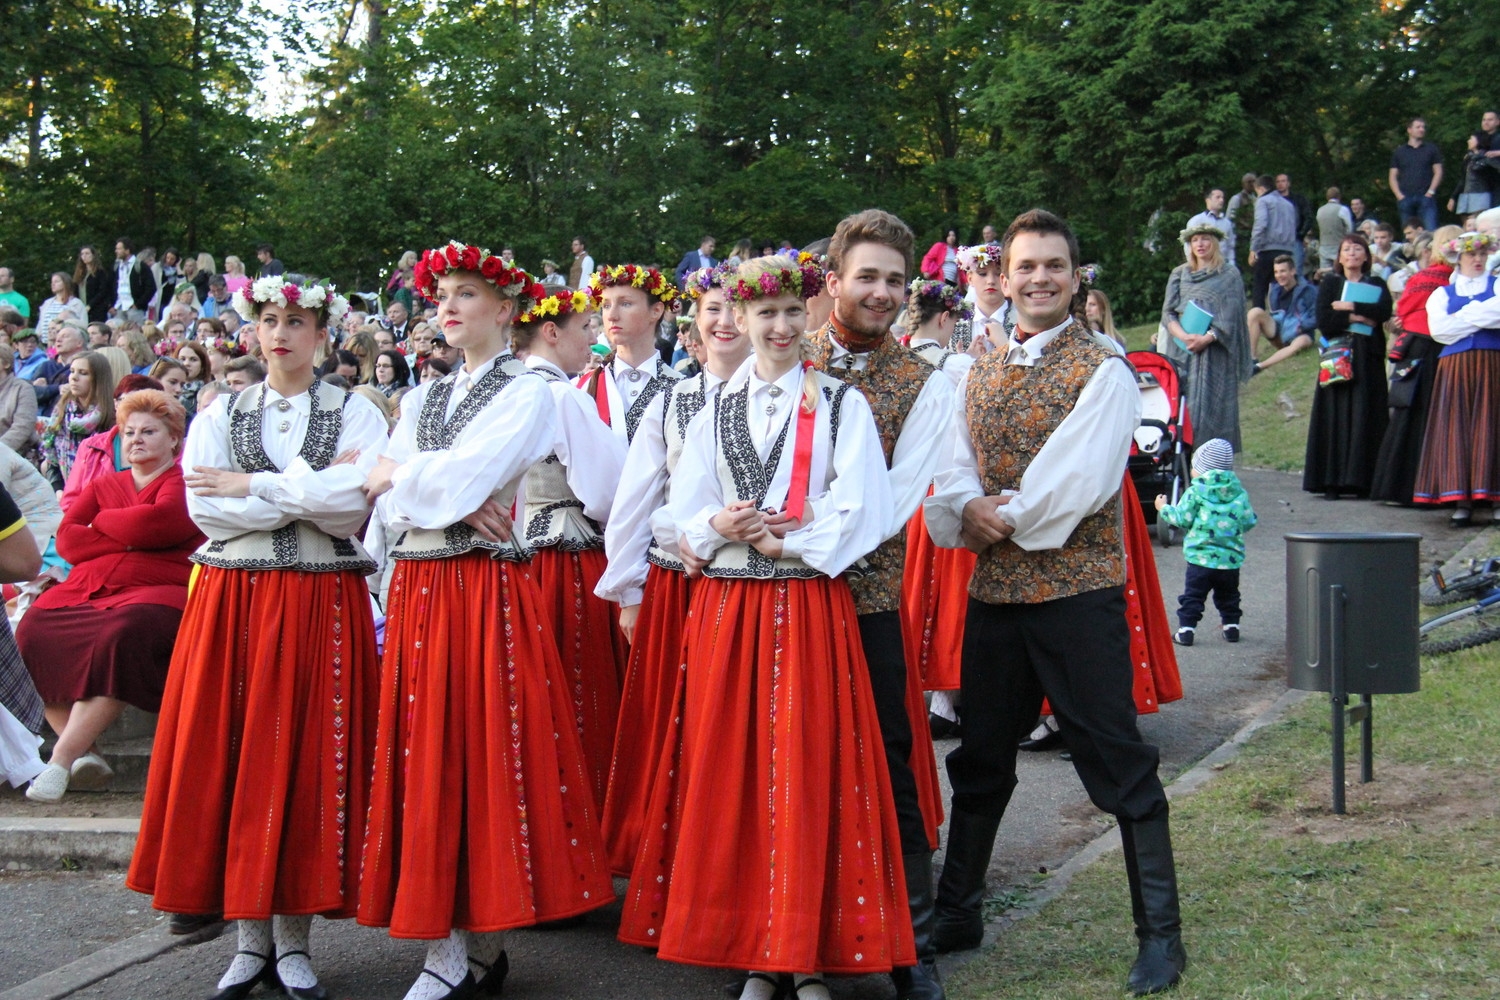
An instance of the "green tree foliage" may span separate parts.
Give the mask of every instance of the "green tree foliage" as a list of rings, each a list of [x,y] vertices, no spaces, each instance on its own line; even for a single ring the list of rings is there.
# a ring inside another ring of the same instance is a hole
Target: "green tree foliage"
[[[107,248],[121,234],[142,242],[173,242],[215,251],[243,226],[248,198],[268,179],[255,160],[264,125],[248,113],[253,84],[246,67],[260,39],[241,22],[249,6],[234,0],[21,0],[17,18],[0,42],[6,87],[0,94],[0,199],[6,224],[0,232],[0,252],[29,282],[23,290],[34,297],[45,296],[46,272],[70,268],[79,244],[91,241]]]
[[[15,266],[29,295],[45,295],[45,272],[66,266],[81,241],[108,245],[116,235],[245,257],[256,241],[271,240],[286,264],[368,289],[379,287],[399,253],[454,237],[514,246],[523,263],[565,258],[571,237],[585,235],[598,259],[671,263],[702,236],[807,242],[828,234],[844,213],[877,204],[909,220],[923,246],[952,226],[965,240],[1035,204],[1071,218],[1124,316],[1154,313],[1167,270],[1179,260],[1174,236],[1210,184],[1235,188],[1243,171],[1287,171],[1314,203],[1332,182],[1390,212],[1383,172],[1407,116],[1425,113],[1454,173],[1487,96],[1480,82],[1500,27],[1500,5],[1479,0],[745,0],[610,5],[564,0],[310,0],[263,9],[251,0],[13,0],[0,56],[0,259]],[[256,90],[258,81],[295,102],[274,117]]]

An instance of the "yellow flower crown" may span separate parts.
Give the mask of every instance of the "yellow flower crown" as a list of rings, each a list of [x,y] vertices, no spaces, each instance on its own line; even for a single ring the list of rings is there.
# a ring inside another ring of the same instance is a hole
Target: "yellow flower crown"
[[[658,269],[634,264],[624,264],[603,267],[593,273],[590,278],[589,290],[601,298],[606,287],[633,287],[643,290],[666,305],[676,298],[678,290]]]
[[[551,318],[560,320],[572,314],[596,311],[600,308],[602,300],[602,291],[596,291],[592,284],[588,287],[577,290],[564,289],[536,300],[519,316],[518,322],[523,323],[545,320]]]

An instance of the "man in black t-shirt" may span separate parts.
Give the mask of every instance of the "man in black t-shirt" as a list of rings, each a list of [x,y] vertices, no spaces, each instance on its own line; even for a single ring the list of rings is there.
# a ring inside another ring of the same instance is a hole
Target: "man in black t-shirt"
[[[1398,201],[1398,216],[1403,221],[1414,217],[1420,219],[1425,229],[1430,232],[1436,229],[1438,224],[1438,213],[1435,194],[1441,184],[1443,175],[1443,161],[1441,152],[1435,145],[1425,141],[1426,124],[1423,118],[1412,118],[1407,127],[1408,140],[1393,151],[1388,176],[1391,191]]]
[[[1500,200],[1500,114],[1494,111],[1486,111],[1482,117],[1481,128],[1470,136],[1465,160],[1466,170],[1465,182],[1455,205],[1451,206],[1461,215],[1476,213],[1495,206]]]

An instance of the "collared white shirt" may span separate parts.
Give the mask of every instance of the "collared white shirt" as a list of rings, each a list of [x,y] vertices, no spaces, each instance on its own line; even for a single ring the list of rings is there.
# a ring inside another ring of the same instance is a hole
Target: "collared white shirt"
[[[666,411],[666,393],[660,393],[648,404],[627,453],[611,515],[605,530],[606,569],[595,588],[596,596],[626,607],[640,604],[649,567],[646,556],[653,537],[664,550],[676,554],[678,533],[666,508],[669,483],[673,468],[665,433],[665,420],[674,418]],[[705,368],[697,377],[704,385],[705,409],[710,409],[724,382]],[[682,381],[677,384],[674,394],[687,391]]]
[[[598,417],[594,402],[586,393],[572,385],[565,372],[550,362],[534,354],[527,356],[524,362],[529,369],[550,371],[559,378],[547,383],[555,404],[557,420],[552,450],[565,469],[568,487],[581,502],[586,516],[601,524],[609,523],[626,453],[625,446]]]
[[[654,353],[639,367],[633,367],[617,354],[611,364],[611,373],[626,412],[635,403],[650,381],[657,373],[659,356]]]
[[[307,520],[329,535],[346,538],[358,531],[370,510],[361,488],[386,443],[388,425],[376,406],[360,396],[351,396],[344,408],[341,432],[334,454],[357,450],[360,457],[353,463],[315,470],[299,455],[307,433],[311,404],[308,392],[285,398],[266,384],[261,444],[270,461],[284,471],[252,473],[248,498],[201,497],[189,490],[187,502],[190,515],[206,535],[215,540],[227,540],[252,531],[272,531],[296,520]],[[184,448],[181,466],[188,471],[196,467],[231,469],[229,395],[222,395],[193,419]]]
[[[134,308],[133,295],[130,286],[130,273],[136,258],[132,256],[123,261],[116,260],[117,295],[116,308],[122,312]]]
[[[475,385],[487,375],[501,358],[510,357],[506,352],[502,353],[479,365],[471,372],[462,364],[447,377],[452,381],[453,387],[447,403],[445,420],[451,420],[454,413],[463,400],[469,395]]]
[[[902,423],[902,429],[894,447],[888,474],[893,501],[892,521],[886,525],[882,541],[893,536],[905,526],[922,502],[939,468],[942,449],[953,414],[955,382],[940,371],[932,371]],[[845,357],[856,358],[853,369],[860,372],[868,362],[868,354],[851,354],[831,335],[832,353],[828,374],[836,378],[846,367]]]
[[[1460,275],[1455,271],[1448,286],[1437,288],[1427,301],[1427,310],[1431,335],[1434,341],[1446,345],[1454,344],[1481,330],[1500,328],[1500,292],[1487,299],[1468,303],[1455,312],[1449,314],[1448,305],[1451,294],[1471,297],[1484,291],[1490,279],[1487,275],[1473,277]]]
[[[392,489],[380,498],[377,507],[389,530],[397,532],[408,528],[441,529],[461,521],[493,496],[512,495],[527,470],[551,451],[556,427],[556,406],[543,378],[529,373],[516,377],[460,430],[447,450],[420,451],[415,433],[428,394],[445,379],[457,384],[457,372],[440,381],[417,384],[403,400],[400,420],[383,452],[401,466],[392,475]],[[474,383],[498,361],[511,355],[503,354],[470,374]],[[458,405],[450,398],[449,416]]]
[[[961,351],[946,347],[929,338],[913,338],[908,345],[914,352],[925,345],[932,345],[948,351],[950,356],[940,370],[954,384],[955,388],[974,363],[975,357],[965,351]]]
[[[1083,518],[1099,510],[1121,487],[1132,438],[1140,417],[1140,394],[1129,366],[1112,359],[1100,364],[1082,390],[1072,410],[1062,420],[1023,473],[1017,493],[998,511],[1001,518],[1016,528],[1010,539],[1026,551],[1061,548]],[[959,548],[963,507],[972,499],[985,495],[967,417],[967,373],[958,387],[957,418],[953,423],[941,473],[936,477],[934,495],[925,501],[924,512],[930,536],[940,547]],[[1070,321],[1008,346],[1005,363],[1032,367]],[[1095,342],[1119,355],[1120,347],[1102,334],[1092,334]]]

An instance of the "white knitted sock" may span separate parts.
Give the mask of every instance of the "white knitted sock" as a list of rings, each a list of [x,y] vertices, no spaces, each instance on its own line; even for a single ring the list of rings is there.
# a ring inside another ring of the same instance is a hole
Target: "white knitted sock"
[[[467,973],[467,957],[461,932],[453,930],[448,937],[430,942],[423,973],[419,975],[405,996],[405,1000],[438,1000],[449,995],[463,980]]]
[[[763,975],[769,975],[774,980],[780,978],[774,973],[752,973],[747,979],[740,995],[740,1000],[769,1000],[776,995],[777,985],[759,977]]]
[[[317,985],[317,977],[311,965],[309,951],[309,937],[312,915],[274,915],[272,923],[273,936],[277,958],[277,974],[285,987],[308,989]]]
[[[478,933],[463,932],[470,970],[477,981],[482,980],[494,965],[505,949],[505,932]]]
[[[826,986],[816,974],[796,974],[794,978],[796,986],[794,992],[796,1000],[831,1000],[830,994]]]
[[[223,990],[235,985],[249,981],[259,975],[271,957],[271,926],[269,921],[253,920],[238,920],[238,952],[218,984],[218,989]]]

